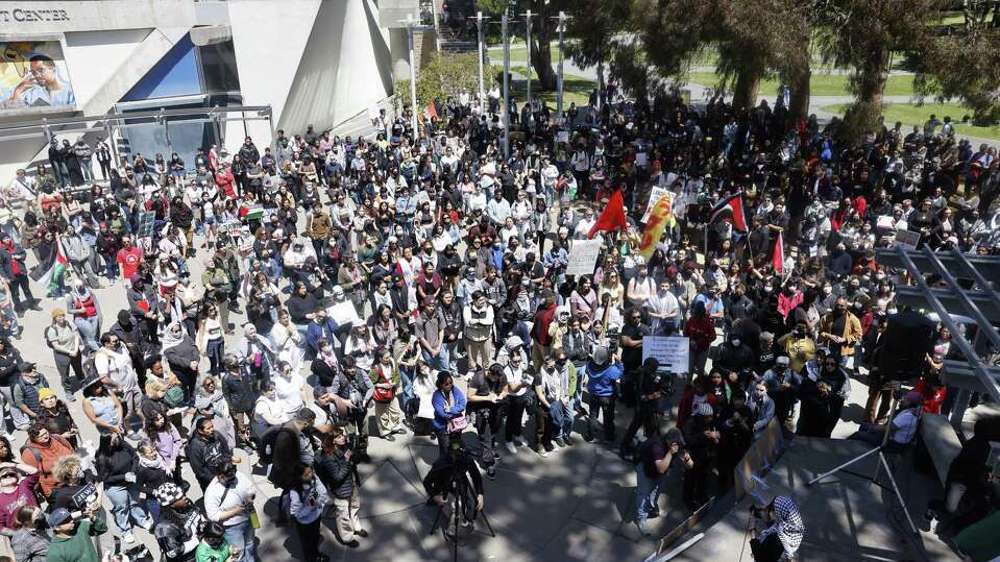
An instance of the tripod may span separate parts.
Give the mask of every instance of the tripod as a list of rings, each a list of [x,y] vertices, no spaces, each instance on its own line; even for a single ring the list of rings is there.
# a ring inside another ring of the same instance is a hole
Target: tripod
[[[457,562],[458,558],[460,520],[463,516],[462,510],[464,499],[459,491],[460,479],[465,478],[464,471],[454,470],[451,476],[447,491],[451,496],[451,507],[453,519],[452,540],[453,561]],[[448,540],[447,532],[443,529],[447,524],[447,518],[444,514],[445,504],[440,504],[437,508],[435,519],[428,535],[433,535],[440,525],[446,540]],[[484,510],[475,509],[475,515],[469,523],[474,524],[475,520],[481,518],[488,530],[491,537],[497,536],[489,521]]]
[[[891,414],[885,428],[881,443],[876,447],[830,470],[815,477],[807,483],[807,487],[811,487],[815,483],[872,455],[877,455],[879,460],[874,473],[868,480],[877,485],[884,487],[878,482],[879,472],[884,468],[911,530],[916,536],[919,532],[912,519],[889,464],[884,454],[890,437],[890,429],[898,411],[900,397],[894,392]]]

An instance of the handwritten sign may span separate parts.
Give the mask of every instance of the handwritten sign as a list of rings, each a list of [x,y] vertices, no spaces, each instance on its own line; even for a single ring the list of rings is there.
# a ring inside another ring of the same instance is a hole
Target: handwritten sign
[[[644,336],[642,348],[642,360],[652,357],[658,360],[661,370],[673,373],[687,373],[689,369],[689,356],[690,346],[689,339],[684,337]]]
[[[566,275],[589,275],[593,273],[602,245],[601,240],[596,239],[594,240],[580,240],[574,241],[569,253]]]
[[[156,215],[155,212],[142,212],[140,215],[136,234],[138,238],[152,237],[154,233],[154,228]]]
[[[655,205],[660,198],[665,196],[670,197],[672,202],[674,193],[665,188],[657,186],[653,186],[648,199],[646,209],[640,222],[646,223]]]

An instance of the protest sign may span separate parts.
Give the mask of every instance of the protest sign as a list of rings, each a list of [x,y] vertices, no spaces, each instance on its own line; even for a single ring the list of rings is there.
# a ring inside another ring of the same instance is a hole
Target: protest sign
[[[689,339],[684,337],[644,336],[642,348],[642,360],[652,357],[658,360],[661,369],[673,373],[687,373],[689,369]]]
[[[155,212],[141,212],[139,217],[137,230],[136,233],[136,237],[139,238],[152,237],[154,233],[155,218],[156,216]]]
[[[673,193],[665,188],[657,186],[653,186],[649,196],[644,214],[641,220],[644,223],[648,222],[651,213],[655,205],[660,198],[664,196],[671,197],[671,202],[673,198]]]
[[[920,238],[920,233],[914,232],[907,230],[897,230],[896,232],[895,241],[898,246],[911,250],[915,250],[919,244]]]
[[[566,275],[589,275],[593,273],[602,244],[601,240],[578,240],[574,241],[569,253]]]

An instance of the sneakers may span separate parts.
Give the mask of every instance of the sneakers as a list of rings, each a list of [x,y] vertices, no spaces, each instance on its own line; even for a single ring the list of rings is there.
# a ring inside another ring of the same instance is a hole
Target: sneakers
[[[491,480],[495,480],[496,478],[496,470],[494,466],[491,466],[486,469],[486,474],[487,478]]]
[[[554,442],[557,446],[562,447],[567,447],[567,443],[565,441],[562,437],[558,437],[554,439]]]
[[[540,456],[544,458],[548,458],[550,456],[550,452],[547,450],[541,447],[540,447],[536,449],[536,453]]]
[[[130,530],[124,532],[122,536],[125,543],[130,544],[134,544],[136,541],[135,537],[132,531]]]
[[[505,447],[508,452],[513,455],[517,452],[515,447],[513,443],[511,442],[505,442]]]
[[[359,529],[355,531],[355,535],[363,538],[367,538],[370,534],[364,529]]]
[[[524,447],[525,443],[521,437],[515,437],[514,440],[514,444],[518,447]]]

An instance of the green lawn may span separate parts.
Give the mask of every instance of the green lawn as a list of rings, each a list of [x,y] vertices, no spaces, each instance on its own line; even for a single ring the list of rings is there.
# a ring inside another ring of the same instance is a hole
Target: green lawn
[[[595,82],[584,77],[564,73],[564,108],[568,108],[571,103],[576,103],[577,107],[588,104],[590,92],[597,86]],[[538,85],[535,81],[532,90],[532,94],[549,103],[549,107],[556,108],[557,91],[549,91],[538,93]],[[516,86],[512,86],[511,93],[520,101],[524,101],[525,90],[523,81],[518,81]],[[524,71],[523,67],[515,70]]]
[[[840,74],[828,74],[814,73],[811,79],[811,96],[831,96],[852,95],[847,91],[848,76]],[[888,79],[884,95],[913,95],[913,75],[893,75]],[[710,87],[715,86],[720,79],[716,73],[693,72],[689,74],[689,79],[695,83]],[[760,93],[769,96],[776,93],[780,81],[773,79],[761,81]]]
[[[883,112],[886,123],[891,125],[898,121],[903,123],[906,127],[914,125],[922,126],[933,113],[939,120],[949,115],[956,123],[955,128],[958,135],[965,135],[987,139],[1000,140],[1000,125],[984,126],[976,126],[958,123],[964,115],[971,114],[969,110],[958,104],[950,103],[938,104],[933,102],[921,105],[913,104],[885,104]],[[840,105],[826,106],[824,110],[840,115],[844,113],[847,106],[842,104]]]

